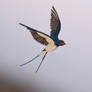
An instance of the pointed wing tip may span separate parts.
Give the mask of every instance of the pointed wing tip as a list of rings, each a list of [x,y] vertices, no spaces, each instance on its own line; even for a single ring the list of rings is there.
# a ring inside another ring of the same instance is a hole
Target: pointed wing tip
[[[54,9],[54,6],[52,6],[52,9]]]
[[[24,24],[20,23],[18,24],[24,26]]]
[[[54,7],[53,5],[52,8]]]
[[[51,11],[55,13],[57,13],[57,12],[54,6],[53,5]]]
[[[22,24],[20,23],[19,23],[17,24]]]
[[[21,23],[18,24],[25,27],[28,29],[31,29],[29,27]]]
[[[51,13],[55,13],[55,9],[54,6],[52,6],[51,11]]]
[[[55,10],[55,7],[53,5],[52,8],[53,9]]]

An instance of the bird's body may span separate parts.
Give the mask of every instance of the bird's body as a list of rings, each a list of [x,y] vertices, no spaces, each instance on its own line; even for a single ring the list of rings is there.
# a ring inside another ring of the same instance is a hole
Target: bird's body
[[[47,51],[47,53],[53,51],[58,47],[54,44],[49,44],[51,45],[47,45],[44,51],[40,52],[42,53],[40,54],[44,56]]]
[[[47,44],[45,50],[47,51],[45,52],[50,52],[56,49],[57,47],[55,43],[51,38],[40,33],[38,33],[40,36],[45,38],[47,42],[49,42],[48,46]]]
[[[39,68],[41,65],[47,53],[52,51],[56,49],[57,47],[65,45],[64,41],[63,40],[59,40],[58,37],[58,35],[60,31],[61,27],[61,23],[58,15],[54,7],[52,7],[51,12],[52,10],[51,15],[51,24],[50,22],[51,30],[50,35],[48,35],[44,33],[34,29],[25,25],[21,23],[18,23],[21,25],[27,28],[31,33],[34,39],[42,44],[46,46],[44,50],[38,55],[30,61],[21,65],[22,66],[32,61],[36,58],[40,56],[41,55],[43,55],[43,58],[36,72],[40,69]]]

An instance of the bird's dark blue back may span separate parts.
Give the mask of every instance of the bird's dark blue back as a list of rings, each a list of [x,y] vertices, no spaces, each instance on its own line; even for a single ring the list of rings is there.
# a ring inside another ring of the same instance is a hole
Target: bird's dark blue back
[[[51,38],[55,41],[56,44],[60,44],[60,41],[58,37],[61,27],[61,23],[60,20],[56,29],[56,31],[51,34]]]

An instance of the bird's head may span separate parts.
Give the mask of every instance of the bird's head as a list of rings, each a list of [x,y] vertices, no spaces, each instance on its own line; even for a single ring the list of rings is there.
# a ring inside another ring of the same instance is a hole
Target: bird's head
[[[66,45],[66,43],[62,40],[61,39],[60,46]]]

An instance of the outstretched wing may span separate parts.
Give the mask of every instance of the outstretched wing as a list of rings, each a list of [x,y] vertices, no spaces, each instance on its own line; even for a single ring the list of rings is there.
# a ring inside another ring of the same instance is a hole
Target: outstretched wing
[[[25,25],[21,23],[18,23],[21,25],[25,27],[29,30],[30,30],[31,33],[34,39],[40,43],[44,45],[53,44],[54,44],[54,42],[50,37],[50,36],[44,33],[38,31]]]
[[[51,23],[50,21],[51,30],[50,34],[51,38],[56,39],[58,39],[58,35],[60,31],[61,27],[61,23],[58,15],[57,12],[54,7],[52,7],[51,12]]]

